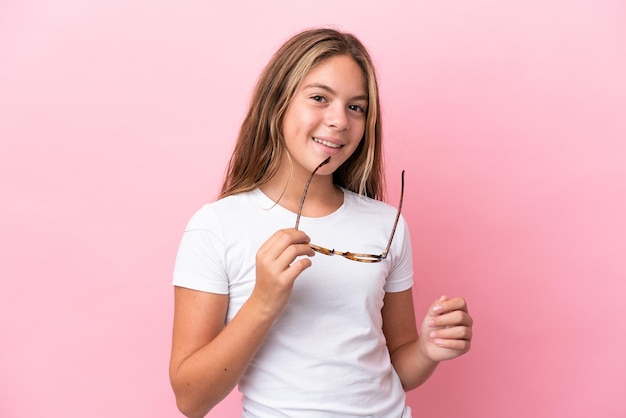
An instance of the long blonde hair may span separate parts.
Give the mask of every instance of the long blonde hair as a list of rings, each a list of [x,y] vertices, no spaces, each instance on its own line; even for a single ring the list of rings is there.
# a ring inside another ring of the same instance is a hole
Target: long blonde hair
[[[360,41],[354,35],[330,29],[323,28],[304,31],[294,36],[279,48],[263,71],[258,81],[251,100],[248,112],[242,124],[236,144],[228,166],[220,197],[224,197],[251,190],[267,182],[278,170],[283,154],[286,150],[281,129],[285,112],[296,92],[301,81],[313,67],[333,56],[344,55],[353,58],[363,71],[366,81],[368,93],[368,105],[366,125],[363,140],[350,158],[333,173],[333,182],[339,186],[363,195],[382,200],[384,196],[384,190],[380,108],[377,80],[371,57]]]

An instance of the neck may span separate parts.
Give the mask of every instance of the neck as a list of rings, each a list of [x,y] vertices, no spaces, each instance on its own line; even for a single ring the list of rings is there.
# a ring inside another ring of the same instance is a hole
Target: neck
[[[292,169],[287,166],[285,170],[280,170],[266,183],[260,187],[264,194],[281,206],[293,212],[297,212],[299,207],[303,192],[310,175],[302,170]],[[309,185],[302,211],[303,216],[312,217],[324,216],[338,209],[343,202],[343,193],[338,187],[333,184],[332,175],[320,175],[316,174],[312,179]]]

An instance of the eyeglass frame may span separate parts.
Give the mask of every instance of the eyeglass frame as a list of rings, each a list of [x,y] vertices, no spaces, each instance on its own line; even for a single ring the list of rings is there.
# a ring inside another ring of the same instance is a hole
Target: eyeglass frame
[[[401,191],[398,209],[388,243],[384,251],[378,255],[362,253],[343,252],[332,249],[332,250],[310,243],[307,244],[315,251],[322,254],[331,256],[334,255],[338,255],[353,261],[368,263],[373,263],[380,262],[387,258],[398,224],[401,213],[404,191],[404,177],[405,171],[402,169],[401,176]],[[298,230],[300,220],[303,206],[310,183],[318,170],[330,161],[330,157],[328,157],[314,169],[311,175],[305,185],[298,210],[294,229]]]

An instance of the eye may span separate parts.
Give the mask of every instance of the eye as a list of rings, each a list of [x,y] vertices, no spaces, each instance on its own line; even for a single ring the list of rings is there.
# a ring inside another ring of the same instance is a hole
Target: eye
[[[311,99],[318,102],[325,102],[326,100],[326,98],[324,96],[320,95],[313,95],[315,96],[311,96]]]
[[[359,105],[349,105],[348,108],[353,111],[361,113],[365,113],[365,108]]]

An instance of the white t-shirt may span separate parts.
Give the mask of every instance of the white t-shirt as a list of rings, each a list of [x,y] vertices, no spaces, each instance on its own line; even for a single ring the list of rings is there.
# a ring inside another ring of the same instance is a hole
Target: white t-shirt
[[[409,233],[405,221],[401,216],[388,257],[380,263],[362,263],[335,256],[319,254],[312,258],[313,265],[297,278],[288,305],[271,329],[238,385],[242,396],[243,417],[287,417],[291,418],[352,417],[401,417],[405,408],[405,395],[398,377],[391,364],[382,328],[381,310],[385,292],[397,292],[409,289],[413,282],[412,256]],[[226,323],[230,322],[251,293],[255,282],[255,256],[258,249],[276,230],[294,227],[296,215],[271,201],[265,194],[257,190],[228,197],[202,207],[191,219],[182,238],[174,271],[174,285],[202,291],[230,295]],[[301,217],[299,228],[310,236],[312,243],[331,249],[354,252],[380,254],[387,244],[397,210],[384,203],[344,190],[344,204],[332,214],[318,218]]]

